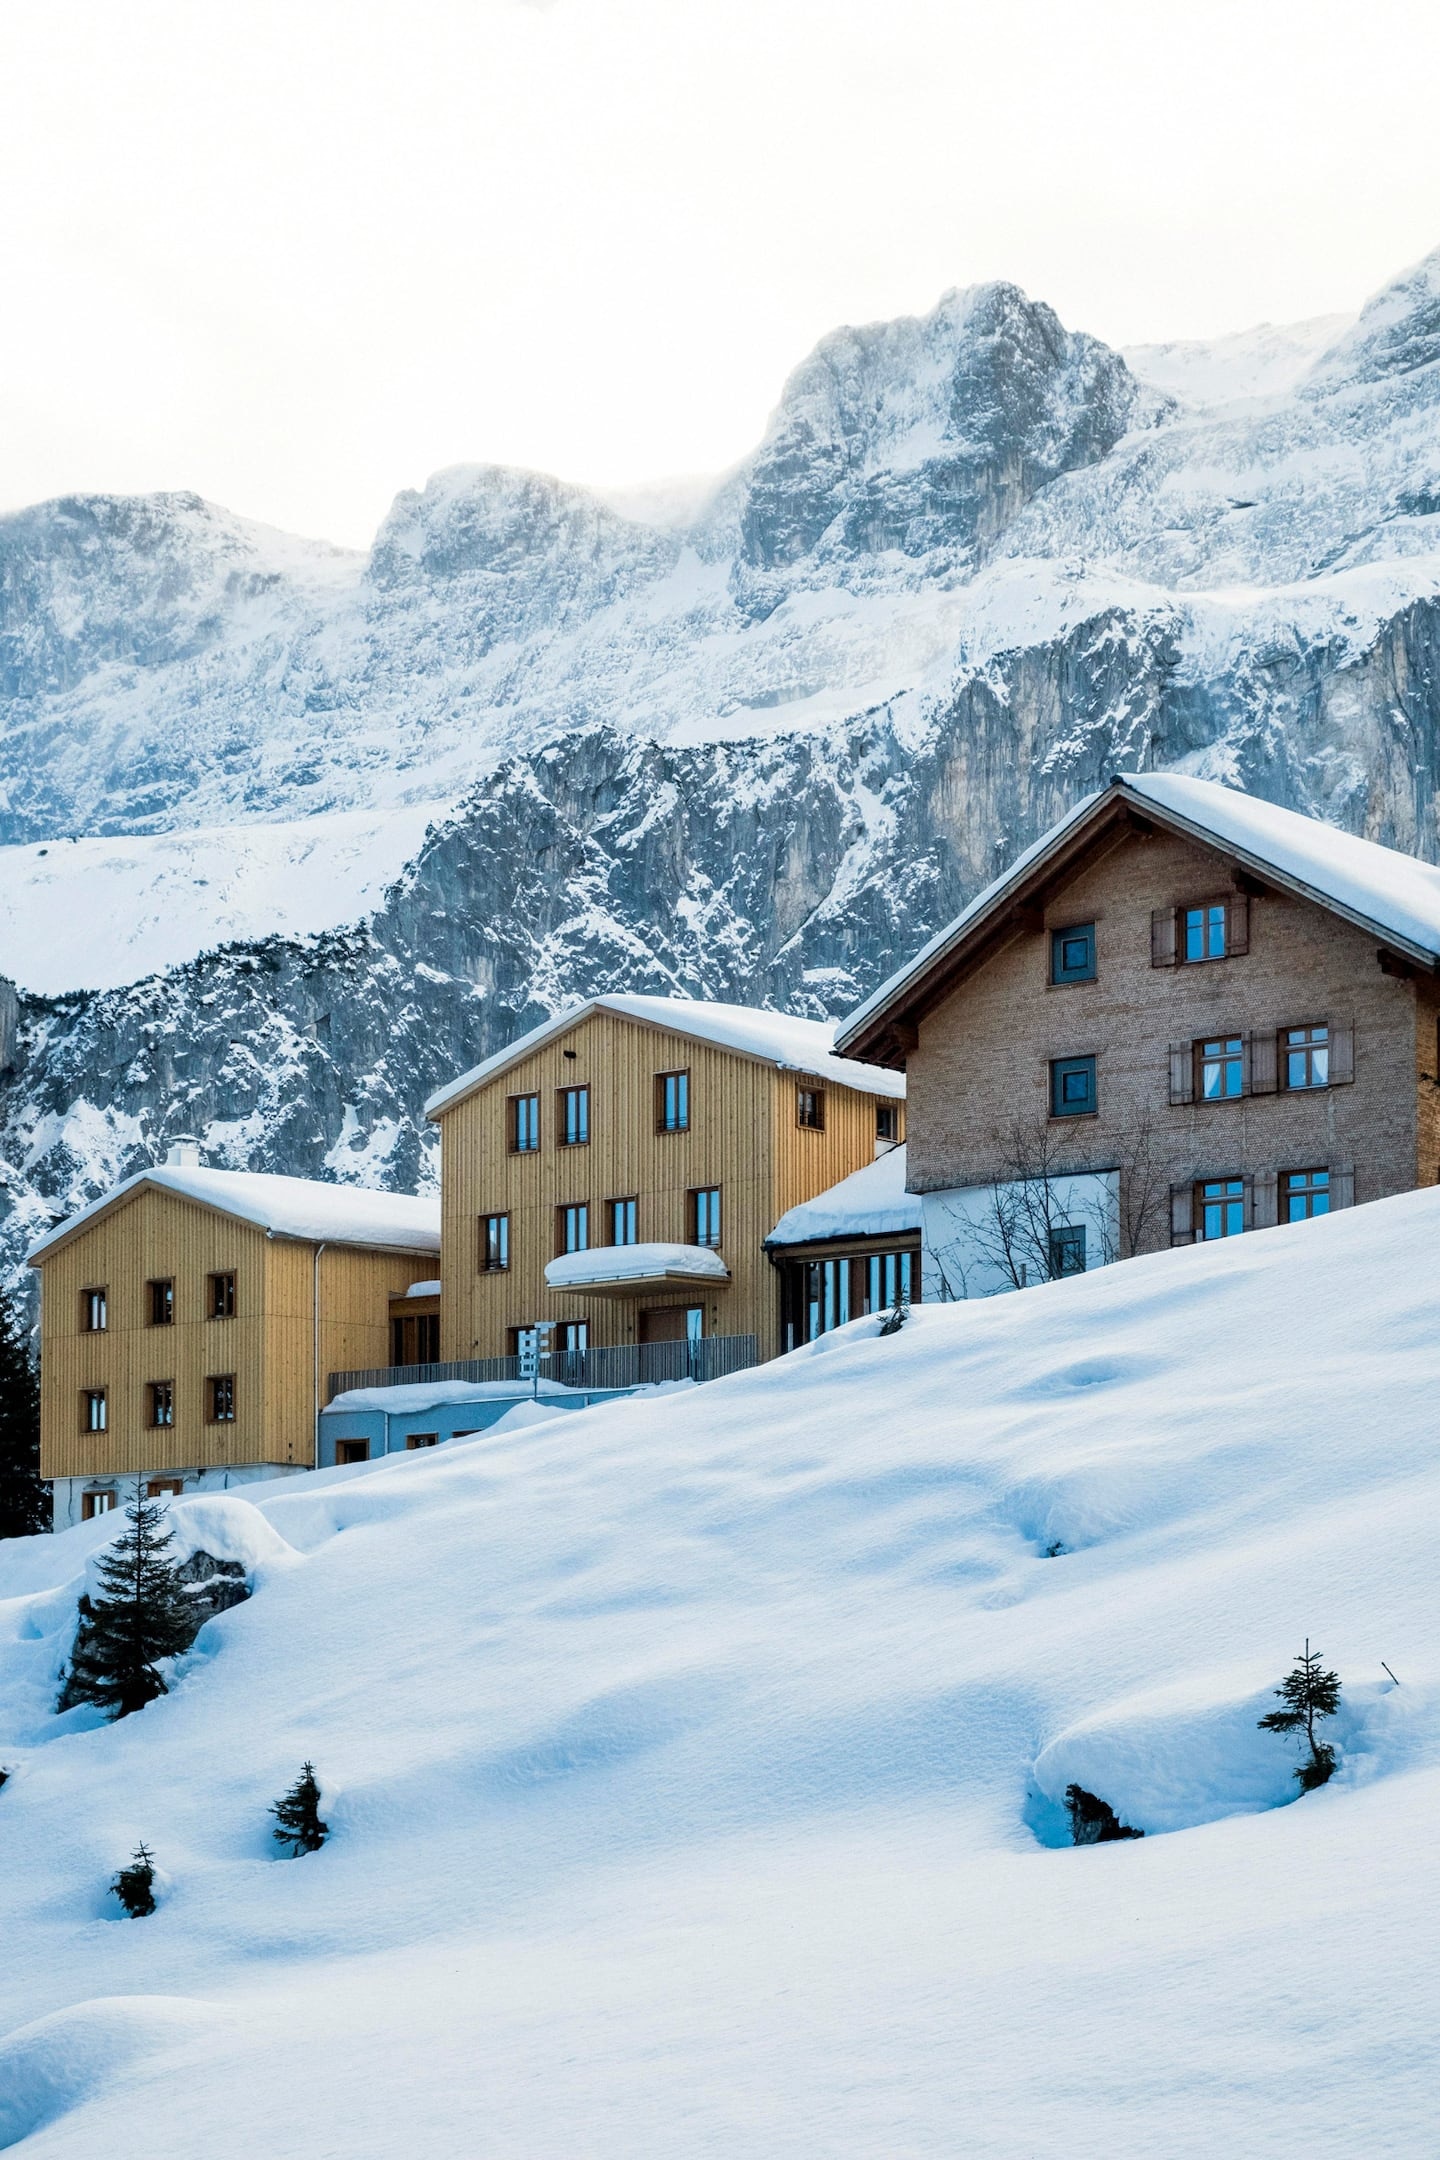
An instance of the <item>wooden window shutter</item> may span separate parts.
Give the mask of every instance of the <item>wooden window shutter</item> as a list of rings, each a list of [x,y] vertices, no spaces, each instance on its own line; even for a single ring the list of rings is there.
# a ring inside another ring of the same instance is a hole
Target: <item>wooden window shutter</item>
[[[1278,1173],[1272,1170],[1256,1173],[1252,1180],[1252,1227],[1257,1229],[1275,1226],[1278,1222]]]
[[[1173,907],[1153,911],[1152,916],[1151,945],[1151,967],[1175,967],[1178,956],[1178,910]]]
[[[1191,1042],[1170,1045],[1169,1056],[1169,1099],[1172,1105],[1190,1103],[1194,1097],[1194,1047]]]
[[[1239,956],[1249,952],[1249,900],[1246,894],[1234,894],[1226,900],[1226,956]]]
[[[1329,1173],[1330,1207],[1332,1211],[1354,1206],[1354,1170],[1352,1165],[1331,1166]]]
[[[1187,1245],[1194,1242],[1193,1218],[1194,1210],[1194,1187],[1188,1184],[1171,1187],[1171,1246]]]
[[[1278,1036],[1275,1030],[1263,1030],[1250,1036],[1247,1043],[1248,1061],[1248,1091],[1253,1094],[1266,1094],[1276,1092],[1278,1087]]]
[[[1333,1021],[1329,1022],[1329,1055],[1328,1078],[1331,1086],[1354,1082],[1354,1032],[1352,1023]]]

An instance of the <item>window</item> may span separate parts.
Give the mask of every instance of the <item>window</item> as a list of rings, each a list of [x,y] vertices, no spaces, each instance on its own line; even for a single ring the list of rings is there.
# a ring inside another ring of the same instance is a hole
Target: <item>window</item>
[[[721,1193],[719,1187],[694,1190],[690,1195],[690,1224],[693,1244],[717,1249],[721,1242]]]
[[[209,1376],[206,1382],[208,1423],[227,1423],[236,1421],[235,1375]]]
[[[88,1332],[103,1332],[108,1328],[108,1299],[105,1287],[84,1289],[81,1293],[81,1330]]]
[[[1055,984],[1095,980],[1097,973],[1094,923],[1089,923],[1051,932],[1051,981]]]
[[[588,1221],[588,1204],[582,1203],[556,1208],[556,1250],[558,1255],[583,1252],[589,1249]]]
[[[559,1352],[574,1355],[583,1354],[588,1348],[588,1320],[582,1320],[560,1323],[557,1330]]]
[[[173,1324],[174,1316],[174,1285],[172,1279],[157,1279],[149,1282],[149,1318],[151,1326],[161,1326]]]
[[[879,1101],[876,1107],[876,1138],[878,1142],[890,1145],[898,1145],[900,1136],[900,1116],[899,1105],[893,1102]]]
[[[587,1085],[559,1090],[559,1120],[558,1141],[561,1146],[570,1147],[589,1144],[589,1089]]]
[[[1330,1176],[1328,1169],[1312,1169],[1282,1173],[1280,1181],[1280,1220],[1286,1224],[1329,1213],[1331,1205]]]
[[[369,1439],[338,1439],[335,1444],[335,1459],[337,1465],[347,1465],[366,1462],[369,1458]]]
[[[154,1499],[180,1497],[183,1492],[183,1478],[156,1478],[148,1481],[146,1487],[147,1498]]]
[[[406,1436],[405,1447],[408,1451],[436,1446],[438,1442],[438,1433],[414,1433]]]
[[[106,1391],[102,1389],[92,1389],[81,1392],[81,1416],[82,1430],[91,1433],[104,1433],[108,1428],[108,1412]]]
[[[1086,1230],[1084,1225],[1054,1227],[1049,1234],[1049,1264],[1051,1279],[1058,1279],[1084,1272],[1086,1268]]]
[[[226,1271],[211,1274],[208,1278],[208,1295],[207,1306],[209,1317],[214,1318],[234,1317],[236,1312],[236,1278],[234,1272]]]
[[[1328,1086],[1330,1077],[1330,1054],[1329,1027],[1321,1025],[1285,1029],[1282,1035],[1284,1063],[1284,1085],[1287,1090],[1301,1090]]]
[[[438,1364],[440,1325],[438,1313],[417,1313],[391,1316],[391,1348],[392,1368]]]
[[[656,1074],[656,1129],[663,1133],[683,1132],[689,1130],[689,1077],[688,1070]]]
[[[482,1272],[496,1272],[507,1271],[509,1267],[509,1218],[507,1214],[493,1214],[480,1218],[480,1268]]]
[[[1244,1037],[1227,1037],[1200,1042],[1197,1048],[1200,1098],[1206,1101],[1227,1100],[1243,1095],[1245,1071]]]
[[[1198,1240],[1209,1241],[1242,1233],[1245,1228],[1245,1186],[1242,1178],[1204,1181],[1196,1189],[1196,1233]]]
[[[1223,901],[1184,910],[1182,958],[1187,964],[1226,957],[1226,911]]]
[[[148,1390],[149,1413],[148,1422],[152,1428],[174,1426],[174,1383],[169,1380],[150,1384]]]
[[[825,1101],[823,1089],[804,1087],[798,1087],[797,1092],[797,1123],[801,1128],[820,1131],[824,1129],[824,1117]]]
[[[509,1145],[511,1152],[537,1152],[540,1146],[539,1123],[539,1094],[510,1097],[509,1106]]]
[[[636,1244],[638,1237],[638,1201],[634,1197],[612,1200],[608,1203],[610,1243],[616,1246],[626,1246]]]
[[[1051,1115],[1057,1117],[1094,1114],[1098,1108],[1096,1058],[1092,1055],[1051,1061]]]
[[[89,1520],[115,1509],[117,1496],[113,1490],[102,1489],[86,1490],[82,1495],[82,1520]]]
[[[912,1265],[914,1256],[907,1251],[871,1255],[866,1262],[866,1290],[864,1308],[867,1313],[874,1313],[912,1302]]]

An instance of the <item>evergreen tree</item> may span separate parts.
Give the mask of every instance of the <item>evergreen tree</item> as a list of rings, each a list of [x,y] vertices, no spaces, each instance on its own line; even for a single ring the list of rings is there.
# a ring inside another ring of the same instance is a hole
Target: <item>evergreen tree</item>
[[[272,1834],[278,1843],[291,1847],[291,1857],[320,1850],[329,1833],[328,1826],[319,1816],[320,1793],[312,1762],[305,1761],[300,1776],[281,1800],[271,1806],[270,1812],[277,1818]]]
[[[1307,1637],[1304,1650],[1280,1688],[1274,1691],[1285,1707],[1258,1720],[1259,1728],[1286,1734],[1303,1732],[1309,1748],[1309,1760],[1301,1763],[1294,1773],[1303,1792],[1316,1789],[1328,1781],[1337,1765],[1334,1748],[1316,1736],[1316,1721],[1336,1715],[1340,1701],[1340,1682],[1336,1673],[1322,1669],[1320,1652],[1311,1652]]]
[[[26,1330],[9,1295],[0,1288],[0,1538],[31,1535],[51,1528],[50,1488],[39,1475],[39,1392],[38,1377]]]
[[[167,1690],[157,1665],[187,1650],[197,1631],[197,1615],[169,1552],[173,1536],[163,1504],[146,1498],[137,1480],[135,1495],[126,1511],[129,1528],[96,1562],[104,1591],[94,1602],[81,1595],[79,1626],[69,1672],[58,1705],[62,1711],[80,1703],[95,1703],[117,1719],[138,1710]]]
[[[153,1891],[154,1875],[153,1856],[142,1840],[135,1849],[130,1866],[119,1871],[112,1881],[111,1888],[130,1917],[149,1916],[157,1909]]]

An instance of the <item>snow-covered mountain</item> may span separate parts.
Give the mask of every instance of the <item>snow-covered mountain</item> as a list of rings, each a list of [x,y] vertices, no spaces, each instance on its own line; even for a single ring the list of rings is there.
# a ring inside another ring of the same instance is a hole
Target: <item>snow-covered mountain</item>
[[[383,1179],[421,1174],[426,1137],[414,1121],[424,1090],[569,994],[645,985],[839,1011],[968,897],[995,866],[1112,769],[1183,764],[1434,858],[1440,703],[1440,251],[1348,318],[1121,356],[1005,284],[947,296],[928,317],[835,332],[794,374],[757,452],[704,496],[617,500],[496,466],[457,467],[398,499],[367,557],[283,538],[189,498],[64,501],[0,520],[0,800],[0,968],[32,992],[0,1098],[7,1201],[27,1222],[84,1197],[177,1129],[197,1127],[218,1159]]]
[[[1030,2160],[1061,2151],[1071,2160],[1425,2160],[1436,2151],[1433,2040],[1440,2000],[1434,1827],[1440,1799],[1440,1609],[1435,1596],[1438,1191],[1430,1190],[1286,1228],[1148,1258],[993,1301],[923,1307],[888,1339],[871,1316],[755,1373],[557,1418],[528,1403],[479,1438],[175,1504],[181,1543],[239,1563],[254,1594],[207,1624],[164,1697],[118,1724],[53,1708],[88,1562],[114,1519],[0,1547],[0,2145],[45,2160],[479,2160]],[[1258,1729],[1306,1637],[1341,1680],[1334,1779],[1300,1798],[1301,1741]],[[304,1859],[279,1858],[268,1810],[313,1758],[330,1841]],[[1144,1839],[1072,1848],[1062,1800],[1072,1780],[1107,1801]],[[144,1838],[160,1870],[158,1912],[127,1921],[106,1886]]]

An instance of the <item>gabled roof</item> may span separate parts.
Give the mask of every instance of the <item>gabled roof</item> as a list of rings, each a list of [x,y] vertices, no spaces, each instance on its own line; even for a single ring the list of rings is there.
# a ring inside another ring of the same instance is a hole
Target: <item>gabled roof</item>
[[[807,1201],[797,1204],[780,1217],[765,1242],[770,1247],[849,1237],[893,1236],[920,1230],[922,1223],[922,1197],[906,1191],[906,1149],[899,1145]]]
[[[604,995],[568,1007],[433,1094],[425,1103],[426,1116],[434,1118],[538,1049],[564,1035],[595,1013],[609,1012],[652,1027],[678,1033],[778,1067],[821,1077],[874,1096],[904,1097],[904,1077],[834,1055],[835,1024],[725,1003],[624,994]]]
[[[138,1191],[148,1188],[173,1193],[257,1226],[272,1236],[406,1252],[438,1253],[440,1242],[440,1197],[386,1193],[282,1175],[165,1164],[136,1173],[52,1230],[32,1247],[27,1258],[33,1263]]]
[[[1155,826],[1208,845],[1259,880],[1316,902],[1375,937],[1378,943],[1427,970],[1440,966],[1440,871],[1410,856],[1213,782],[1172,773],[1115,777],[1105,789],[1086,798],[1022,854],[953,921],[863,1003],[837,1031],[837,1047],[848,1054],[900,1061],[910,1029],[942,998],[983,947],[1012,922],[1014,911],[1112,828],[1127,824]]]

